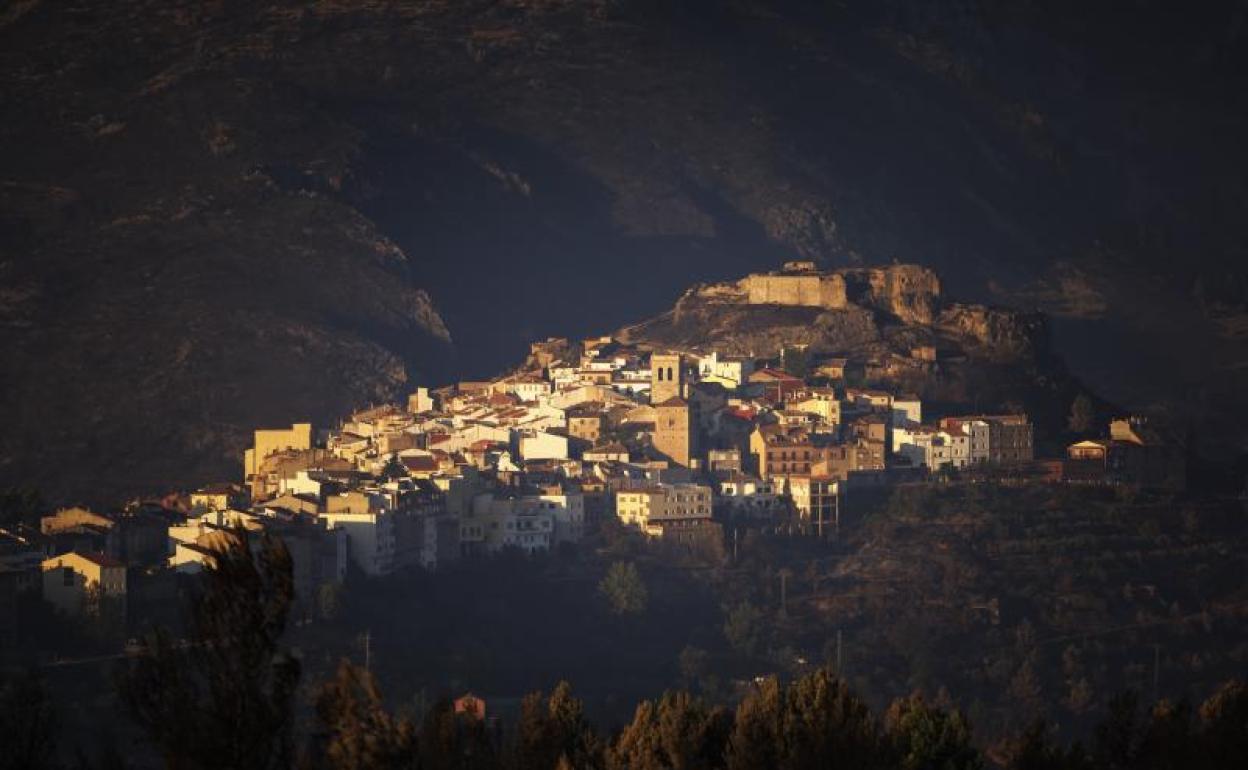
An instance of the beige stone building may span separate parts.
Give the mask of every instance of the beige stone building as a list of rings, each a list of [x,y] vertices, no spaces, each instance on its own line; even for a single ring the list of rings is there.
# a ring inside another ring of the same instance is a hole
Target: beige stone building
[[[653,434],[653,446],[673,464],[685,467],[691,466],[694,450],[694,437],[693,422],[690,404],[680,397],[674,397],[655,405],[655,426]]]
[[[245,480],[251,482],[259,471],[262,463],[270,455],[287,450],[306,450],[312,447],[313,431],[311,423],[295,423],[288,429],[264,429],[255,431],[253,447],[246,450],[244,457],[244,466]]]
[[[682,358],[679,354],[668,354],[652,353],[651,358],[651,383],[650,400],[651,404],[657,405],[675,398],[685,398],[685,382]]]
[[[117,560],[99,553],[83,553],[71,552],[44,560],[41,564],[43,579],[43,598],[59,610],[68,614],[92,614],[100,610],[100,601],[106,599],[116,600],[122,603],[121,608],[124,618],[124,602],[127,586],[125,565]]]
[[[601,403],[589,402],[579,404],[567,410],[567,430],[570,437],[588,442],[591,446],[597,444],[601,440],[604,423]]]

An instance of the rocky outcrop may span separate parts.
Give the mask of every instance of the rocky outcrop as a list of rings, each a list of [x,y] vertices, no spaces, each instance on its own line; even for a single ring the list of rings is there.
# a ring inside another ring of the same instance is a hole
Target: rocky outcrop
[[[843,270],[850,298],[894,316],[904,323],[927,325],[933,323],[940,309],[941,297],[941,286],[939,278],[933,270],[924,266],[909,264],[899,264],[885,267]]]
[[[861,367],[867,381],[947,404],[962,403],[982,409],[1025,407],[1040,426],[1061,428],[1074,395],[1084,391],[1049,348],[1048,326],[1043,315],[990,306],[944,301],[940,295],[940,277],[927,268],[895,265],[876,268],[857,268],[834,271],[835,277],[845,279],[849,296],[843,307],[832,308],[801,304],[751,303],[739,281],[696,286],[687,291],[670,311],[616,332],[618,338],[647,347],[703,352],[713,350],[736,355],[775,357],[786,346],[803,345],[812,353],[848,357]]]
[[[732,355],[772,356],[786,345],[806,345],[816,352],[866,348],[881,342],[881,331],[871,311],[855,306],[837,310],[773,304],[728,303],[709,300],[695,289],[685,294],[670,312],[616,332],[622,340],[688,349],[716,349]]]
[[[737,353],[771,354],[785,344],[804,344],[816,351],[855,351],[863,355],[894,354],[909,358],[915,346],[944,346],[998,361],[1025,358],[1047,349],[1047,328],[1043,316],[981,305],[942,302],[940,278],[932,269],[914,265],[894,265],[868,268],[849,268],[827,272],[795,271],[751,275],[737,281],[696,285],[685,292],[670,312],[619,332],[627,339],[693,347],[711,346]],[[843,286],[844,299],[820,297],[819,286]],[[809,279],[810,284],[776,284],[777,279]]]
[[[937,325],[946,335],[956,338],[992,359],[1016,359],[1047,349],[1048,341],[1047,323],[1043,315],[1038,313],[1026,313],[974,304],[951,304],[941,313]]]

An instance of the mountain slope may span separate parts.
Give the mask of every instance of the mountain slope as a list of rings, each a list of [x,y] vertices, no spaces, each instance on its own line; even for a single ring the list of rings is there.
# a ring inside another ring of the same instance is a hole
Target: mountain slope
[[[1075,372],[1121,403],[1198,405],[1221,439],[1242,439],[1248,278],[1244,268],[1246,98],[1233,73],[1244,67],[1245,5],[1227,0],[1193,8],[1146,0],[1118,12],[1082,4],[984,3],[583,0],[235,2],[28,0],[0,10],[0,334],[4,352],[0,483],[32,481],[53,490],[142,489],[236,473],[236,454],[254,424],[330,418],[345,408],[453,374],[480,376],[517,361],[531,338],[602,331],[664,309],[692,282],[730,278],[798,253],[834,266],[904,260],[938,268],[955,296],[1041,308],[1055,315],[1054,338]]]

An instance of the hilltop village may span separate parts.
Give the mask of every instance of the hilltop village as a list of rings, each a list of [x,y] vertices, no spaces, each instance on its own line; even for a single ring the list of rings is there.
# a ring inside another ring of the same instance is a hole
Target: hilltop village
[[[1024,412],[927,415],[921,397],[880,386],[868,373],[874,362],[816,351],[799,342],[759,357],[698,346],[666,348],[608,335],[584,340],[550,339],[533,344],[525,364],[495,379],[416,388],[405,402],[362,409],[328,430],[306,423],[256,430],[236,478],[107,514],[73,506],[42,518],[37,531],[20,527],[0,532],[0,612],[13,613],[17,595],[34,590],[63,613],[97,612],[101,604],[157,603],[163,594],[144,587],[155,570],[192,574],[212,564],[219,548],[244,530],[281,536],[292,554],[301,614],[315,617],[318,596],[343,582],[349,570],[377,577],[415,566],[434,571],[449,562],[512,549],[532,554],[573,546],[612,526],[634,529],[658,549],[721,559],[731,529],[785,527],[813,537],[835,538],[842,514],[856,498],[898,486],[980,476],[1022,483],[1095,483],[1177,488],[1183,485],[1181,455],[1142,418],[1114,419],[1105,438],[1075,442],[1062,457],[1037,458],[1033,423]],[[856,290],[920,325],[950,315],[929,300],[938,283],[921,269],[821,273],[810,263],[795,262],[774,273],[748,277],[730,288],[701,291],[747,305],[845,309]],[[917,345],[910,355],[919,363],[935,361],[936,348]]]

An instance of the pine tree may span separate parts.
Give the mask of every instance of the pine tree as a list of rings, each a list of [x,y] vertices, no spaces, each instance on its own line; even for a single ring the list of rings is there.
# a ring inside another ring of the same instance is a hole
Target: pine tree
[[[145,638],[143,652],[120,677],[119,688],[125,707],[171,767],[199,770],[286,770],[293,760],[292,703],[300,675],[300,665],[280,643],[293,597],[292,567],[289,553],[281,542],[266,535],[254,555],[245,529],[235,529],[228,544],[215,552],[214,564],[202,573],[203,586],[191,608],[189,640],[179,643],[163,628]]]
[[[917,694],[893,701],[885,715],[886,728],[896,753],[900,770],[927,770],[937,768],[944,770],[977,770],[983,767],[983,759],[973,744],[971,726],[960,711],[947,712],[926,703],[922,696]]]
[[[747,694],[736,710],[734,726],[726,755],[726,766],[731,770],[747,770],[758,767],[780,767],[781,748],[779,744],[784,721],[784,706],[782,690],[777,680],[772,676]]]
[[[730,770],[746,770],[753,767],[808,768],[839,766],[869,769],[890,767],[890,753],[877,721],[866,704],[851,692],[846,684],[826,668],[798,679],[785,688],[772,677],[747,695],[738,708],[726,759]]]
[[[606,767],[611,770],[708,770],[722,766],[723,755],[731,729],[731,716],[719,709],[710,709],[686,692],[667,692],[657,702],[645,701],[638,705],[633,721],[622,731],[606,754]]]
[[[725,637],[732,648],[740,654],[749,657],[757,656],[763,647],[765,632],[763,612],[747,600],[731,608],[727,613],[723,629]]]
[[[889,757],[879,728],[867,705],[850,691],[846,683],[828,669],[821,669],[792,683],[786,692],[783,731],[781,746],[787,756],[784,765],[791,767],[824,767],[834,764],[864,769],[888,766]]]
[[[1239,681],[1232,681],[1225,684],[1212,696],[1202,704],[1199,710],[1200,728],[1200,754],[1205,760],[1205,766],[1210,768],[1233,767],[1248,756],[1248,686]]]
[[[631,562],[617,562],[610,567],[599,585],[599,590],[605,597],[612,612],[618,615],[633,615],[643,613],[648,603],[648,592],[635,564]]]
[[[321,687],[316,700],[315,709],[323,745],[313,748],[314,756],[312,766],[332,770],[399,770],[418,767],[416,728],[406,719],[392,717],[385,709],[375,681],[369,672],[344,659],[340,663],[334,678]]]
[[[572,695],[570,684],[561,681],[547,699],[540,691],[524,697],[508,764],[518,770],[554,770],[562,760],[577,768],[592,768],[601,765],[600,749],[597,738],[584,717],[582,703]]]

